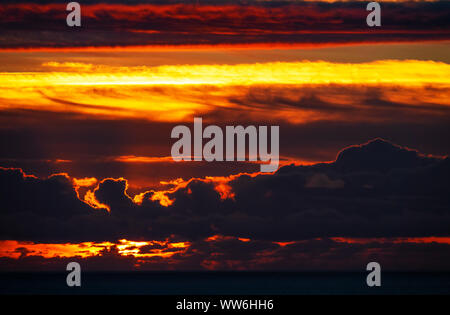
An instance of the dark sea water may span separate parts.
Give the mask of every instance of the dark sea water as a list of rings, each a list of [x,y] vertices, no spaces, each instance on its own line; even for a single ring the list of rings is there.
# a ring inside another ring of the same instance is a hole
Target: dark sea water
[[[16,273],[0,273],[0,294],[97,294],[178,295],[257,295],[338,294],[450,294],[450,273],[428,273],[386,272],[382,273],[382,287],[367,287],[366,282],[366,273],[342,272],[83,272],[81,279],[81,287],[67,287],[66,282],[66,273],[45,272],[33,273],[14,272]]]

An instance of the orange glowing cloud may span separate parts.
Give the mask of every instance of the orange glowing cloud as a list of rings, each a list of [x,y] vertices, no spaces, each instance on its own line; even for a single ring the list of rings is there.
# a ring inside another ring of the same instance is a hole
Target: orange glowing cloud
[[[125,239],[121,239],[117,243],[109,242],[93,243],[95,242],[69,243],[55,244],[27,242],[11,240],[0,240],[0,257],[19,258],[25,256],[41,256],[45,258],[66,257],[79,257],[83,258],[101,255],[102,251],[109,250],[113,247],[117,248],[118,253],[123,256],[132,256],[137,258],[148,257],[170,257],[176,254],[184,254],[192,244],[190,241],[178,242],[173,242],[168,239],[160,241],[156,240],[152,241],[133,241]],[[450,244],[450,237],[438,237],[376,238],[353,238],[333,237],[332,240],[339,243],[358,244],[384,243],[401,244],[411,243],[422,244],[436,243],[445,244]],[[206,242],[219,242],[231,240],[237,240],[244,243],[251,242],[251,239],[232,236],[214,235],[205,239]],[[298,241],[273,242],[281,247],[285,247],[294,244],[307,242],[307,240],[300,240]],[[269,257],[275,253],[273,250],[259,252],[257,256],[261,258]],[[212,253],[211,256],[220,256],[220,252],[216,254]]]
[[[131,255],[135,257],[152,257],[156,256],[163,257],[170,257],[177,253],[184,253],[191,244],[190,242],[176,242],[172,243],[167,240],[163,241],[139,241],[139,242],[122,239],[117,246],[119,253],[124,256]],[[151,249],[144,253],[141,252],[144,246],[152,246],[154,245],[158,245],[158,248]],[[166,251],[169,249],[171,251]]]
[[[61,244],[47,244],[28,242],[21,242],[13,240],[2,240],[0,243],[0,257],[5,257],[18,258],[22,255],[38,255],[46,258],[61,257],[73,257],[77,256],[82,257],[87,257],[99,254],[100,251],[113,245],[111,242],[97,243],[87,242],[76,244],[67,243]]]
[[[90,190],[87,191],[82,201],[86,202],[87,204],[93,208],[98,209],[104,209],[110,212],[111,210],[109,206],[98,201],[95,196],[95,190],[97,189],[97,187],[94,191]]]
[[[207,115],[216,111],[235,110],[226,112],[232,121],[244,114],[263,120],[285,120],[291,123],[301,123],[324,119],[344,119],[342,113],[322,110],[311,104],[307,107],[287,106],[286,104],[298,102],[306,90],[321,87],[320,101],[331,103],[336,107],[358,109],[367,97],[363,92],[370,87],[378,87],[382,90],[385,101],[408,105],[413,109],[432,104],[450,105],[450,65],[441,62],[410,60],[386,60],[366,63],[352,63],[312,62],[278,62],[230,65],[184,65],[145,67],[118,67],[72,63],[46,63],[41,72],[0,72],[0,109],[9,110],[17,108],[61,112],[75,112],[94,116],[143,118],[154,121],[174,122],[191,121],[194,115]],[[120,161],[148,163],[162,160],[133,156],[117,157]],[[271,106],[272,98],[285,102],[276,106]],[[349,93],[338,92],[340,87],[353,90]],[[376,115],[366,115],[365,119],[381,119]],[[364,115],[364,111],[358,110],[358,115]],[[282,94],[282,99],[274,94]],[[71,93],[66,93],[69,86]],[[398,93],[400,87],[404,92]]]
[[[205,239],[206,242],[227,241],[225,240],[238,240],[245,243],[251,241],[251,239],[247,238],[238,237],[232,236],[226,236],[217,234],[206,238]]]
[[[123,256],[144,257],[170,257],[175,254],[185,252],[191,244],[190,242],[172,242],[168,240],[158,241],[133,241],[122,239],[118,243],[106,242],[97,243],[91,242],[54,244],[27,242],[23,242],[12,240],[4,240],[0,241],[0,257],[18,258],[25,255],[34,256],[41,256],[45,258],[64,257],[79,257],[83,258],[101,255],[102,251],[111,249],[113,247],[117,248],[118,253]],[[154,248],[147,249],[145,252],[141,252],[144,246],[152,246],[159,245]]]
[[[152,191],[153,195],[152,194],[151,200],[159,200],[161,205],[166,207],[173,204],[175,200],[171,200],[167,195],[171,194],[180,189],[186,188],[191,181],[199,181],[207,183],[213,184],[215,190],[220,196],[221,200],[230,199],[234,200],[235,195],[231,187],[228,183],[233,180],[243,175],[246,175],[251,177],[262,176],[272,174],[268,173],[254,172],[256,173],[243,173],[235,174],[228,176],[207,176],[204,178],[192,178],[186,181],[182,179],[178,179],[170,182],[161,182],[161,184],[165,185],[169,184],[175,186],[167,190]],[[136,198],[142,202],[141,198],[146,193],[142,193]],[[186,193],[191,194],[190,189]]]

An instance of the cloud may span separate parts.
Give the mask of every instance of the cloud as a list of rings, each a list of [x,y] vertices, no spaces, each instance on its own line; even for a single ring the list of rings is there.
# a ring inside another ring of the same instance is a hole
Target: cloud
[[[255,270],[278,271],[286,270],[319,271],[334,271],[363,270],[368,261],[377,261],[383,266],[383,270],[410,271],[448,271],[450,259],[449,251],[450,247],[449,243],[436,243],[398,242],[394,239],[378,242],[354,243],[324,238],[301,241],[282,246],[268,241],[256,241],[244,242],[231,238],[219,238],[214,241],[200,240],[194,243],[184,251],[165,257],[136,257],[132,255],[123,255],[117,245],[103,249],[94,255],[85,257],[77,256],[66,257],[62,256],[46,257],[37,253],[31,253],[22,247],[16,248],[20,256],[16,258],[8,257],[0,257],[0,266],[3,271],[14,271],[65,270],[67,263],[76,259],[85,271],[143,270]],[[139,247],[140,251],[144,254],[149,250],[159,250],[165,246],[152,245]]]
[[[249,119],[266,121],[275,119],[297,124],[323,120],[354,121],[391,121],[400,114],[407,120],[416,120],[421,117],[443,117],[449,111],[448,90],[450,66],[442,62],[414,60],[384,60],[362,63],[342,63],[304,60],[300,62],[277,62],[224,65],[171,65],[152,67],[119,67],[98,65],[87,71],[78,65],[56,64],[52,66],[56,71],[48,71],[24,72],[9,72],[2,75],[2,95],[0,105],[6,110],[16,109],[70,113],[107,119],[144,119],[162,122],[191,122],[197,114],[211,120],[221,117],[231,121]],[[66,93],[69,85],[72,93]]]
[[[374,32],[366,27],[365,22],[367,12],[364,5],[359,1],[337,2],[248,1],[244,4],[226,1],[222,2],[204,2],[200,5],[178,1],[169,4],[159,1],[136,1],[125,5],[110,1],[91,1],[82,6],[82,29],[68,29],[65,23],[66,13],[65,9],[66,1],[52,1],[45,3],[36,4],[28,3],[7,3],[1,7],[2,16],[8,17],[0,22],[3,33],[0,39],[0,48],[46,48],[155,45],[159,46],[176,45],[245,45],[270,43],[285,44],[310,44],[314,45],[371,42],[443,40],[448,39],[447,1],[425,2],[393,2],[383,3],[383,28]]]
[[[27,175],[18,169],[0,169],[0,238],[23,241],[1,243],[0,266],[2,270],[60,270],[75,257],[87,270],[360,270],[370,260],[379,261],[386,270],[448,270],[450,259],[448,254],[450,218],[448,202],[450,163],[448,158],[429,156],[378,138],[363,144],[350,146],[338,152],[336,161],[305,166],[287,165],[273,175],[243,174],[228,177],[181,180],[174,181],[167,191],[148,191],[138,200],[129,194],[127,180],[107,178],[97,183],[89,178],[88,188],[97,187],[92,193],[96,200],[108,206],[109,212],[103,209],[94,209],[81,200],[84,196],[76,194],[81,182],[64,174],[43,178]],[[233,192],[233,198],[223,198],[217,188],[218,183],[226,183]],[[174,202],[163,206],[158,199],[151,198],[159,192]],[[130,243],[123,238],[144,241]],[[61,243],[55,245],[40,243]]]
[[[310,177],[305,185],[306,188],[328,188],[332,189],[335,188],[340,188],[344,187],[345,183],[341,180],[339,179],[334,180],[330,179],[327,175],[320,173],[316,173],[318,174],[315,174]]]
[[[335,167],[345,172],[372,171],[379,172],[388,171],[394,169],[411,169],[423,167],[432,164],[435,160],[432,158],[427,157],[415,150],[413,150],[390,143],[382,139],[375,139],[369,143],[371,145],[359,145],[347,147],[339,153],[335,162]]]
[[[106,205],[109,211],[101,207],[94,209],[78,198],[73,182],[68,175],[56,175],[43,179],[27,176],[18,169],[1,169],[1,239],[55,242],[116,241],[123,238],[135,240],[164,239],[172,237],[190,241],[206,238],[218,234],[258,240],[277,241],[292,241],[321,237],[403,237],[448,236],[450,224],[448,193],[449,159],[426,156],[380,139],[376,139],[363,145],[349,147],[340,152],[335,162],[303,166],[290,165],[281,168],[273,175],[244,174],[222,178],[208,178],[177,182],[176,186],[166,191],[149,191],[136,198],[127,194],[128,184],[125,179],[105,179],[88,195],[100,204]],[[223,185],[227,185],[227,191],[224,195]]]

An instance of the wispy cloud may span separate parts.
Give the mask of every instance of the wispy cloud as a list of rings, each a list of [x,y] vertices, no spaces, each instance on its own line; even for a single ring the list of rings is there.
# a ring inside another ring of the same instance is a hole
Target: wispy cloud
[[[83,5],[83,27],[78,30],[69,30],[65,24],[66,13],[65,8],[66,3],[11,3],[3,5],[0,12],[4,17],[0,23],[3,33],[0,37],[0,48],[6,49],[23,48],[43,48],[141,46],[229,45],[268,44],[310,44],[314,45],[371,42],[392,42],[442,40],[449,39],[448,15],[449,5],[447,1],[383,2],[383,27],[378,30],[369,29],[365,23],[366,16],[365,3],[358,1],[317,2],[279,1],[252,1],[241,4],[232,1],[218,2],[204,2],[200,5],[181,2],[166,5],[161,2],[138,1],[125,5],[112,2],[102,2],[92,1]]]

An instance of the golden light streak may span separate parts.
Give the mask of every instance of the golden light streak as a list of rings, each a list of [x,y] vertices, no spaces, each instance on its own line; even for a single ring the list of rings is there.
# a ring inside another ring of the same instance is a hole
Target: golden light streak
[[[128,155],[126,156],[120,156],[114,159],[116,161],[126,163],[154,163],[169,162],[173,162],[173,158],[171,156],[163,157],[154,157],[140,156]]]
[[[234,85],[245,86],[258,84],[393,84],[419,85],[428,84],[450,84],[450,65],[442,62],[413,60],[382,60],[368,63],[335,63],[323,61],[280,62],[228,65],[169,65],[153,67],[117,67],[72,63],[58,63],[54,62],[43,64],[56,70],[61,68],[66,71],[39,72],[29,73],[24,72],[16,73],[6,72],[0,73],[0,86],[5,87],[83,86],[140,85]]]
[[[88,52],[100,53],[123,52],[178,52],[215,51],[226,50],[245,51],[258,49],[267,50],[272,50],[276,49],[280,50],[330,48],[339,47],[351,47],[364,45],[379,46],[402,44],[433,44],[448,43],[448,39],[421,39],[421,41],[406,39],[396,42],[385,40],[376,41],[364,40],[352,42],[297,43],[274,42],[266,43],[259,43],[213,44],[173,45],[168,44],[164,45],[157,44],[149,45],[109,46],[85,46],[51,47],[28,47],[0,48],[0,52],[17,52],[21,53],[42,52],[60,52],[65,53]],[[429,34],[437,33],[440,31],[428,31]],[[369,33],[367,32],[352,32],[357,34],[362,33]],[[395,33],[395,31],[390,32],[388,31],[384,33]],[[414,33],[421,33],[420,30]],[[325,33],[334,33],[332,32],[322,32]],[[401,31],[404,33],[408,31]],[[345,31],[340,33],[346,33]]]

